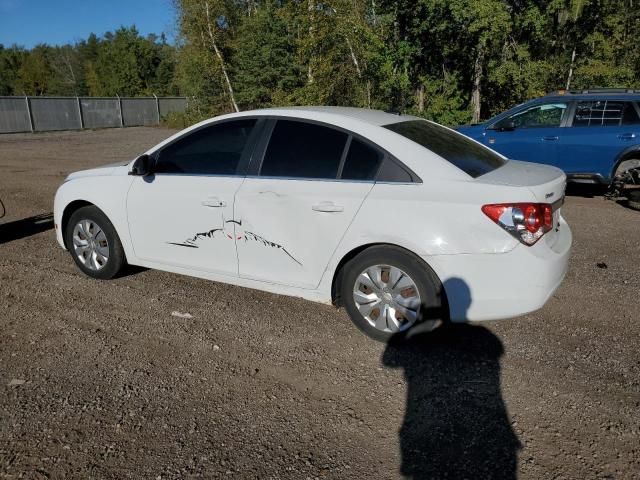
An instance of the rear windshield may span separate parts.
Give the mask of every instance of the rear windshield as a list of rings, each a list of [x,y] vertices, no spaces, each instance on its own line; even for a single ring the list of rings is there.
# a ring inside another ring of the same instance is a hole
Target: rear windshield
[[[506,160],[494,152],[471,140],[463,135],[448,129],[437,124],[421,120],[412,120],[388,125],[384,127],[409,139],[428,149],[475,178],[492,171],[505,164]]]

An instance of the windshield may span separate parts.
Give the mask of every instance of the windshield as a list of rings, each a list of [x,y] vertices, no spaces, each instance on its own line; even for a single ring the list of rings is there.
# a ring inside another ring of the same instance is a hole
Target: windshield
[[[388,125],[384,127],[409,139],[428,149],[454,165],[472,177],[475,178],[492,171],[505,164],[506,160],[496,153],[461,134],[453,131],[434,123],[422,120],[412,120]]]

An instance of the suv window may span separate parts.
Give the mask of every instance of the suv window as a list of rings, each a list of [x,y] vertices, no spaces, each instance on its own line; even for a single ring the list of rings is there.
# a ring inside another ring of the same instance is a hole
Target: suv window
[[[574,127],[615,126],[640,123],[637,112],[633,104],[629,102],[605,100],[598,100],[596,101],[581,101],[577,103],[573,124]]]
[[[491,171],[505,164],[506,160],[495,152],[485,147],[463,135],[434,123],[422,120],[413,120],[386,125],[386,128],[407,138],[428,149],[475,178]]]
[[[256,119],[245,119],[243,120],[231,121],[202,128],[174,142],[161,150],[159,154],[155,169],[155,173],[175,173],[197,175],[232,175],[236,174],[242,154],[247,144],[250,135],[256,123]]]
[[[377,149],[355,138],[352,138],[342,171],[341,179],[352,180],[371,180],[375,179],[377,173],[384,155]]]
[[[567,103],[553,103],[538,105],[523,110],[501,120],[492,127],[495,129],[503,129],[515,127],[516,128],[530,128],[553,127],[559,127],[567,107]]]
[[[262,164],[260,175],[265,176],[300,178],[336,179],[348,136],[346,133],[330,128],[315,124],[289,120],[278,120],[273,130]]]

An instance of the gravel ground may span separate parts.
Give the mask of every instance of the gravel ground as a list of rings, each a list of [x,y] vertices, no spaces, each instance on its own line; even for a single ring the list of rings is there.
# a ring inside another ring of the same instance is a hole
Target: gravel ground
[[[173,133],[165,129],[134,128],[94,131],[0,136],[0,193],[8,212],[0,227],[0,478],[372,478],[428,478],[619,479],[640,478],[640,318],[637,307],[640,278],[640,214],[601,198],[569,197],[563,211],[575,234],[571,268],[563,285],[541,311],[512,320],[446,328],[401,347],[369,341],[352,326],[343,311],[309,302],[156,271],[135,271],[115,281],[101,282],[84,277],[54,239],[50,215],[55,190],[68,172],[132,157]],[[193,318],[172,317],[172,311],[189,312]]]

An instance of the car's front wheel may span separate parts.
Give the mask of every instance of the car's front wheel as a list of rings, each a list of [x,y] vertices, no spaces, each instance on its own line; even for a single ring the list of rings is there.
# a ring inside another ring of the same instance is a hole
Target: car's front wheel
[[[88,276],[99,279],[111,279],[118,275],[126,263],[123,247],[113,225],[102,211],[94,206],[85,206],[75,211],[71,216],[67,224],[65,235],[66,244],[77,266]]]
[[[392,246],[374,246],[363,251],[345,264],[340,293],[342,303],[354,324],[371,338],[385,342],[395,335],[405,335],[420,324],[429,329],[444,317],[442,288],[436,275],[424,261],[403,249]]]

